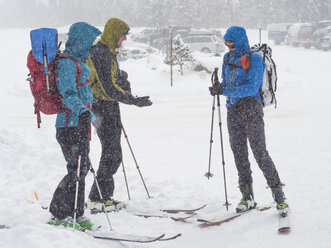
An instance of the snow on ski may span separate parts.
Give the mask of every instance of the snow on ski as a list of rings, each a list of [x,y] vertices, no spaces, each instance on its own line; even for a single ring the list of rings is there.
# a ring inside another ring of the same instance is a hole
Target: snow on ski
[[[291,231],[291,227],[289,215],[288,215],[284,217],[283,216],[279,216],[279,219],[278,232],[282,234],[286,234],[290,232]]]
[[[192,209],[162,209],[161,211],[168,213],[178,213],[183,212],[187,214],[192,214],[196,211],[200,210],[207,206],[208,205],[204,205],[198,208]]]

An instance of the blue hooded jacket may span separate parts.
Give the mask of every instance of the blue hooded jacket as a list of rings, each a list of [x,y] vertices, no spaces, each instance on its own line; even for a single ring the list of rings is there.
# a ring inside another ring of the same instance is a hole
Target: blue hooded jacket
[[[90,111],[92,123],[95,119],[95,117],[92,111],[83,104],[93,104],[93,95],[89,83],[81,86],[76,86],[76,79],[77,69],[75,63],[70,59],[62,58],[58,65],[58,75],[56,83],[59,91],[63,98],[63,104],[70,110],[66,120],[66,113],[62,112],[57,115],[56,123],[55,127],[59,128],[66,127],[66,122],[67,120],[67,127],[77,127],[79,116],[86,111]],[[88,81],[90,74],[90,69],[84,62],[85,59],[89,57],[89,51],[93,44],[97,36],[101,34],[101,31],[87,23],[83,22],[79,22],[72,25],[69,30],[68,39],[64,53],[69,55],[74,58],[79,62],[81,69],[81,73],[79,81],[79,84],[83,84]]]
[[[233,68],[229,65],[225,65],[225,61],[228,56],[228,63],[230,64],[241,65],[240,58],[249,52],[250,47],[246,33],[245,29],[241,27],[237,26],[231,26],[226,32],[223,39],[233,41],[235,42],[235,50],[229,52],[225,54],[223,58],[222,73],[222,80],[221,84],[225,85],[225,89],[223,95],[227,97],[227,108],[233,105],[241,98],[247,97],[251,96],[257,100],[261,103],[261,99],[259,94],[259,90],[262,85],[264,70],[265,66],[262,57],[256,52],[252,53],[250,57],[250,66],[248,70],[241,68]]]

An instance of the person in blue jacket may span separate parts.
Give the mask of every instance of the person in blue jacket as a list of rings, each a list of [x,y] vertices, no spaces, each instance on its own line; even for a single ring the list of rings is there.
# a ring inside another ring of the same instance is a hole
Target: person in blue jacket
[[[277,204],[277,209],[280,215],[285,216],[288,211],[288,204],[286,203],[279,175],[273,162],[266,148],[266,143],[262,103],[259,91],[262,85],[264,70],[265,66],[262,57],[256,52],[252,53],[250,57],[250,68],[244,69],[241,61],[250,49],[249,42],[244,28],[237,26],[232,26],[226,32],[224,36],[225,44],[230,51],[224,55],[222,69],[222,82],[214,84],[210,89],[211,95],[223,95],[227,97],[227,122],[230,142],[239,176],[239,188],[242,194],[242,198],[237,206],[236,211],[241,212],[255,208],[256,204],[254,197],[252,184],[253,180],[248,155],[248,140],[255,159],[258,165],[266,179],[268,185]]]
[[[61,181],[55,191],[50,206],[50,212],[52,215],[50,223],[54,225],[73,226],[76,186],[76,175],[79,155],[81,156],[77,208],[77,220],[75,228],[85,228],[90,229],[93,224],[84,215],[85,178],[89,169],[89,161],[88,157],[89,151],[89,132],[90,124],[96,119],[91,108],[93,101],[93,95],[90,87],[88,81],[90,74],[90,70],[84,61],[90,56],[89,51],[93,44],[97,36],[101,34],[101,31],[87,23],[83,22],[79,22],[72,25],[69,30],[68,38],[64,52],[74,59],[61,58],[58,65],[58,75],[56,83],[60,94],[61,94],[65,110],[57,115],[56,124],[56,138],[61,147],[65,159],[67,163],[67,174]],[[78,62],[78,67],[74,61]],[[79,76],[78,84],[76,81]],[[80,67],[80,76],[78,72]]]

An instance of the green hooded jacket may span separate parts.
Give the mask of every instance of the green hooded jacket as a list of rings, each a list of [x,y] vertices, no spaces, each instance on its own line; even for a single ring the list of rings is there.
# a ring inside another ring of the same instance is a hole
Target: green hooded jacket
[[[121,88],[117,82],[120,76],[120,72],[116,52],[117,44],[123,34],[127,33],[131,28],[123,21],[117,18],[110,18],[104,27],[104,31],[98,43],[94,46],[92,48],[90,52],[91,55],[87,62],[91,72],[89,80],[93,95],[97,98],[108,101],[118,101],[127,104],[132,104],[132,100],[133,96]]]

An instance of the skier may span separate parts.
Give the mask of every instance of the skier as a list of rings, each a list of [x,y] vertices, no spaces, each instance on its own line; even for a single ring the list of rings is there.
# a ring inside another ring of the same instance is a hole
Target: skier
[[[72,25],[69,30],[68,39],[64,53],[72,57],[77,60],[81,69],[78,87],[76,84],[77,68],[74,61],[63,57],[58,64],[58,76],[56,82],[59,92],[62,96],[63,103],[67,110],[58,114],[56,121],[56,138],[61,147],[65,159],[67,163],[67,175],[62,179],[54,193],[50,206],[50,212],[52,216],[49,223],[54,225],[73,226],[74,221],[73,218],[75,209],[76,177],[78,161],[78,156],[81,155],[80,166],[80,171],[78,195],[78,201],[76,214],[77,220],[75,227],[76,229],[85,228],[90,229],[94,224],[84,216],[85,177],[89,169],[89,162],[88,158],[89,150],[89,142],[88,135],[90,123],[96,119],[91,109],[93,101],[93,95],[88,82],[90,71],[87,65],[83,62],[89,55],[89,50],[97,36],[101,34],[100,30],[84,22],[79,22]]]
[[[130,105],[135,105],[139,107],[149,106],[152,104],[148,96],[144,97],[134,97],[131,93],[131,89],[127,73],[119,69],[119,65],[117,59],[117,49],[121,47],[130,29],[128,25],[123,21],[117,18],[110,18],[107,22],[100,40],[96,45],[92,47],[90,59],[87,62],[91,70],[90,83],[94,97],[93,107],[97,119],[95,124],[96,130],[102,146],[102,152],[97,173],[97,180],[99,184],[102,195],[105,201],[105,210],[103,207],[95,181],[92,186],[87,203],[89,208],[94,212],[111,211],[118,210],[124,207],[123,203],[113,199],[113,194],[115,186],[113,176],[117,171],[122,160],[121,139],[122,126],[121,122],[120,113],[119,102]]]
[[[266,148],[266,142],[263,115],[263,109],[259,91],[263,81],[264,65],[262,57],[256,52],[251,55],[250,62],[250,67],[247,71],[237,65],[241,65],[240,58],[249,52],[250,48],[245,29],[238,26],[233,26],[229,28],[224,36],[225,44],[230,51],[224,56],[222,68],[222,83],[213,83],[213,87],[209,88],[211,95],[223,95],[227,97],[227,123],[231,148],[233,153],[239,177],[239,188],[242,194],[242,198],[236,208],[236,212],[241,212],[255,208],[256,204],[254,197],[252,184],[253,180],[248,157],[248,149],[247,140],[249,141],[253,154],[258,165],[262,171],[266,179],[268,185],[271,189],[273,197],[277,204],[276,208],[279,214],[283,216],[287,214],[289,207],[285,200],[281,182],[275,166]]]

